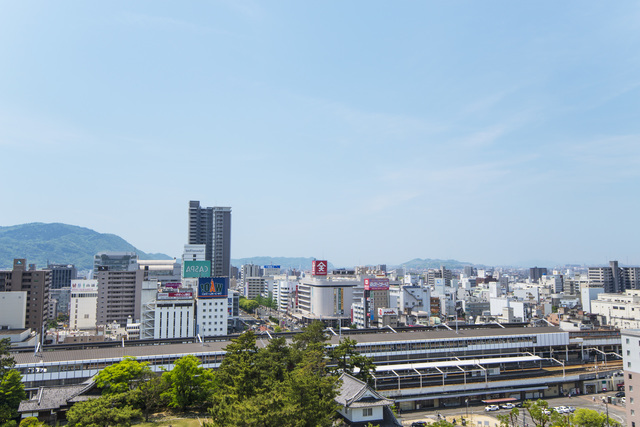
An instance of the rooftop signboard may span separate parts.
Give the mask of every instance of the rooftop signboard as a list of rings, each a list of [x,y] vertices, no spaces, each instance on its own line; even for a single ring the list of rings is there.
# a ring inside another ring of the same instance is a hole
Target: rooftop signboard
[[[226,277],[202,277],[198,279],[198,298],[226,298],[228,295],[228,285],[229,279]]]
[[[364,289],[368,291],[385,290],[389,289],[389,278],[365,278],[364,281]]]
[[[185,261],[183,265],[183,277],[188,278],[192,278],[209,277],[211,274],[211,261]]]

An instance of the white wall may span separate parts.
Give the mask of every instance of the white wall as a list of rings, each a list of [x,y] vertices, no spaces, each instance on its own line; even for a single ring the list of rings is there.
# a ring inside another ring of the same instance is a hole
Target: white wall
[[[12,291],[8,292],[0,292],[0,326],[7,326],[11,329],[25,329],[25,323],[27,295],[27,291]]]

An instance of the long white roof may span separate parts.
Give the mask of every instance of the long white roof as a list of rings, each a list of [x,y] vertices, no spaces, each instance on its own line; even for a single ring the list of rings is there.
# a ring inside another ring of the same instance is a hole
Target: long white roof
[[[431,368],[434,369],[438,368],[488,365],[502,363],[529,362],[542,360],[542,358],[538,356],[519,356],[517,357],[487,358],[485,359],[468,359],[444,361],[406,364],[384,365],[377,365],[375,373],[396,371],[405,370],[418,370]]]

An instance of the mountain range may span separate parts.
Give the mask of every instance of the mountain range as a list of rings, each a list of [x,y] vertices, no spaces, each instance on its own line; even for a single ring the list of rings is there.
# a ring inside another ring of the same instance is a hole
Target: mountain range
[[[31,223],[13,226],[0,227],[0,268],[11,269],[14,258],[25,258],[29,264],[36,264],[37,268],[45,268],[48,263],[73,264],[79,270],[85,270],[93,268],[93,259],[95,254],[104,251],[124,251],[137,252],[139,259],[173,259],[167,255],[163,254],[147,253],[139,250],[117,235],[100,233],[87,228],[59,223]]]
[[[117,235],[101,233],[82,227],[59,223],[29,223],[20,225],[0,227],[0,269],[11,269],[14,258],[25,258],[29,264],[36,264],[37,268],[45,268],[48,263],[73,264],[79,270],[87,270],[92,268],[94,255],[103,251],[136,252],[140,259],[173,259],[169,256],[161,253],[145,253]],[[247,258],[232,259],[231,264],[238,267],[244,264],[267,265],[279,265],[284,269],[310,270],[314,257],[280,257],[258,256]],[[450,269],[473,264],[454,260],[426,259],[417,258],[396,266],[418,271],[445,266]],[[335,269],[333,265],[329,262],[329,269]],[[388,265],[388,270],[395,267]]]

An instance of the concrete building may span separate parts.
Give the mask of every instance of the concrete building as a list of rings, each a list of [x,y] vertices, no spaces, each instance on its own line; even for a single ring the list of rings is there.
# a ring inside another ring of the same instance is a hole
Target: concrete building
[[[184,264],[184,261],[206,261],[206,244],[185,244],[182,259]]]
[[[212,281],[223,279],[227,280],[226,285],[224,285],[223,291],[218,292],[213,296],[209,296],[205,291],[203,294],[203,287],[200,285],[198,289],[196,323],[196,333],[202,337],[226,335],[228,332],[228,321],[229,315],[228,304],[228,278],[213,278]]]
[[[156,281],[155,290],[151,289],[155,294],[153,299],[144,303],[141,308],[140,339],[186,338],[195,336],[195,296],[193,290],[180,288],[159,288]],[[153,281],[144,282],[145,293],[149,287],[153,288]]]
[[[315,320],[321,320],[328,324],[336,326],[340,324],[347,327],[351,322],[351,306],[355,301],[356,287],[360,287],[362,293],[362,281],[358,280],[330,280],[321,276],[311,276],[300,279],[296,295],[296,311],[293,316],[300,318],[305,323],[309,323]]]
[[[6,291],[4,292],[0,292],[0,329],[25,329],[25,321],[27,306],[27,291]]]
[[[427,280],[427,286],[435,286],[435,279],[439,278],[444,279],[444,286],[450,286],[451,284],[452,274],[451,270],[447,270],[444,266],[441,266],[440,269],[429,269],[426,276]]]
[[[98,296],[98,281],[94,279],[82,280],[71,280],[70,287],[69,320],[69,328],[74,330],[91,329],[95,329],[97,320],[96,316]]]
[[[541,276],[547,275],[547,268],[544,268],[534,267],[529,269],[529,278],[531,282],[537,282],[543,277]]]
[[[581,303],[583,310],[587,313],[592,313],[591,302],[597,299],[599,294],[604,293],[604,288],[591,287],[587,286],[581,288],[580,293]]]
[[[610,261],[609,267],[589,267],[588,272],[589,286],[594,287],[603,287],[606,293],[616,293],[623,292],[627,289],[640,289],[640,267],[619,267],[618,261]]]
[[[245,298],[252,299],[256,298],[258,296],[263,295],[265,286],[265,277],[245,277],[243,281],[244,286],[243,289],[243,294]]]
[[[100,252],[94,256],[94,264],[93,273],[95,277],[96,272],[100,270],[121,271],[134,271],[138,269],[138,255],[134,252]]]
[[[128,317],[139,321],[140,315],[141,289],[145,271],[136,269],[132,271],[119,271],[100,269],[94,273],[94,277],[98,282],[98,306],[96,319],[98,324],[102,325],[115,322],[122,326],[126,325]],[[132,265],[137,267],[137,263]]]
[[[139,269],[144,271],[144,275],[143,280],[147,281],[151,281],[155,280],[159,282],[163,285],[171,283],[180,283],[182,276],[182,265],[174,259],[172,260],[137,260],[138,268]]]
[[[71,284],[71,280],[77,279],[77,270],[75,266],[71,264],[48,264],[47,269],[51,270],[51,290],[65,288],[70,288]]]
[[[230,277],[230,271],[231,261],[230,254],[231,232],[231,207],[201,207],[199,201],[189,201],[189,221],[188,244],[193,245],[205,244],[205,260],[211,261],[212,265],[212,277]]]
[[[40,335],[44,332],[45,325],[49,318],[49,294],[51,279],[51,274],[50,270],[37,270],[34,265],[28,269],[26,259],[14,259],[13,268],[11,271],[0,271],[0,292],[5,292],[26,291],[27,297],[25,316],[25,327],[33,329]]]
[[[638,350],[640,347],[640,329],[628,329],[621,331],[622,348],[626,404],[627,426],[632,427],[640,426],[640,410],[636,403],[640,402],[640,353]]]
[[[610,326],[620,329],[640,329],[640,290],[627,290],[624,294],[599,293],[596,300],[591,301],[591,313],[601,316],[603,323]]]

